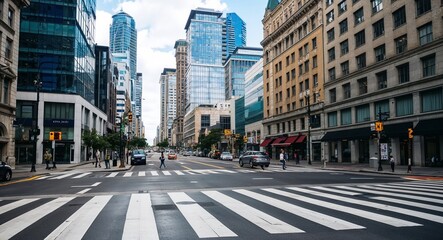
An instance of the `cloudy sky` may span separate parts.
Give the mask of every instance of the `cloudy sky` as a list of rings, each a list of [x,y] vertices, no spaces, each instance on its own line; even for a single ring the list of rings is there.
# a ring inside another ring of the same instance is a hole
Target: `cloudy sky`
[[[262,21],[267,0],[146,0],[135,0],[131,1],[121,0],[97,0],[96,29],[96,44],[109,46],[109,27],[112,22],[112,16],[122,10],[132,16],[135,20],[138,33],[137,39],[138,43],[137,56],[137,71],[143,74],[143,101],[142,105],[143,109],[142,117],[146,130],[145,134],[149,144],[152,145],[156,134],[156,129],[160,122],[160,98],[159,91],[160,87],[159,83],[160,75],[164,68],[175,68],[174,47],[175,41],[179,39],[185,39],[185,32],[184,28],[191,10],[200,7],[216,9],[225,13],[230,12],[235,12],[247,23],[247,45],[253,47],[261,47],[260,42],[262,39]]]

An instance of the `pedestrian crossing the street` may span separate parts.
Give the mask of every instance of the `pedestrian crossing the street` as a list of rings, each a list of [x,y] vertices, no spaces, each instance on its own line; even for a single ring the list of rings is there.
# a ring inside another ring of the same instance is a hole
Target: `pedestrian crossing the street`
[[[248,173],[272,173],[279,172],[283,173],[306,172],[320,172],[318,171],[326,172],[323,170],[309,168],[287,167],[286,170],[281,169],[281,167],[271,166],[262,170],[261,168],[247,169],[242,169],[244,168],[230,170],[226,169],[207,169],[185,170],[159,170],[137,171],[115,172],[108,172],[104,174],[106,178],[122,177],[126,178],[131,177],[149,177],[172,176],[199,175],[229,174]],[[38,177],[37,180],[46,180],[69,179],[77,179],[92,176],[92,172],[68,172],[66,173],[53,173],[52,175],[42,176]]]
[[[249,233],[258,231],[263,240],[279,234],[298,234],[314,233],[319,230],[326,232],[359,230],[377,233],[381,227],[386,227],[393,231],[402,231],[406,228],[421,228],[433,224],[443,225],[443,193],[435,190],[443,187],[443,182],[398,182],[400,183],[314,186],[246,189],[156,192],[115,195],[101,194],[97,196],[89,196],[67,195],[62,197],[32,198],[0,201],[0,239],[8,239],[19,236],[33,236],[33,239],[93,239],[95,229],[112,229],[114,231],[101,233],[102,239],[175,239],[220,238],[230,237],[242,239],[251,238]],[[32,232],[37,227],[47,228],[45,232]],[[406,188],[414,187],[410,192],[404,192]],[[113,221],[102,221],[112,216]],[[46,224],[49,219],[57,224]]]

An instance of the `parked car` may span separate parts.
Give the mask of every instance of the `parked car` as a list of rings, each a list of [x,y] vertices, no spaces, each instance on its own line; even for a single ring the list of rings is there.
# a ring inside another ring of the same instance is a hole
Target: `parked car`
[[[167,156],[168,160],[176,160],[177,158],[177,154],[174,152],[172,151],[168,153]]]
[[[12,168],[4,162],[1,162],[0,167],[0,180],[6,181],[10,181],[12,177]]]
[[[233,157],[231,153],[229,152],[222,152],[220,155],[220,159],[223,160],[227,160],[232,161],[233,159]]]
[[[133,150],[131,154],[131,165],[142,164],[142,165],[146,165],[146,155],[144,151],[145,150],[139,149],[135,149],[137,150]]]
[[[244,164],[248,164],[251,168],[254,166],[258,166],[263,167],[261,168],[268,167],[270,164],[270,158],[265,152],[257,151],[248,151],[244,153],[239,157],[239,165],[243,168]]]

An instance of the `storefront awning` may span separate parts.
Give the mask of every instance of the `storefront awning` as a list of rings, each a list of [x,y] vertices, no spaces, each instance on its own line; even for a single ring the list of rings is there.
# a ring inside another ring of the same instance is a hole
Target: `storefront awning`
[[[438,119],[420,120],[419,122],[414,129],[414,135],[433,135],[435,136],[440,135],[443,131],[443,118],[436,118]]]
[[[411,122],[406,122],[404,123],[392,124],[388,125],[384,125],[384,129],[383,130],[387,137],[391,138],[396,137],[404,137],[406,138],[408,134],[408,128],[412,128],[413,127],[413,123]]]
[[[289,146],[295,142],[298,137],[299,136],[291,136],[287,138],[286,139],[283,143],[273,143],[272,146],[280,146],[285,147]]]
[[[260,147],[266,147],[275,139],[271,138],[266,138],[260,145]]]
[[[286,140],[286,137],[280,137],[276,139],[275,139],[273,143],[270,145],[274,146],[283,142]]]
[[[295,143],[301,143],[305,141],[306,136],[304,135],[300,135],[297,139]]]
[[[326,133],[321,140],[321,141],[325,142],[326,141],[349,140],[362,139],[369,139],[371,132],[370,127],[365,127],[363,128],[359,128],[346,130],[336,131],[331,131]]]

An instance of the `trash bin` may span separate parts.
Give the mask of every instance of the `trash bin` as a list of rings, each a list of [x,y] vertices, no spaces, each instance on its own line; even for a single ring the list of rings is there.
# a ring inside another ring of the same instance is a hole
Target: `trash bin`
[[[112,162],[112,166],[115,166],[113,167],[117,166],[117,160],[115,157]]]
[[[371,157],[369,160],[369,166],[372,168],[378,168],[378,158],[376,157]]]

